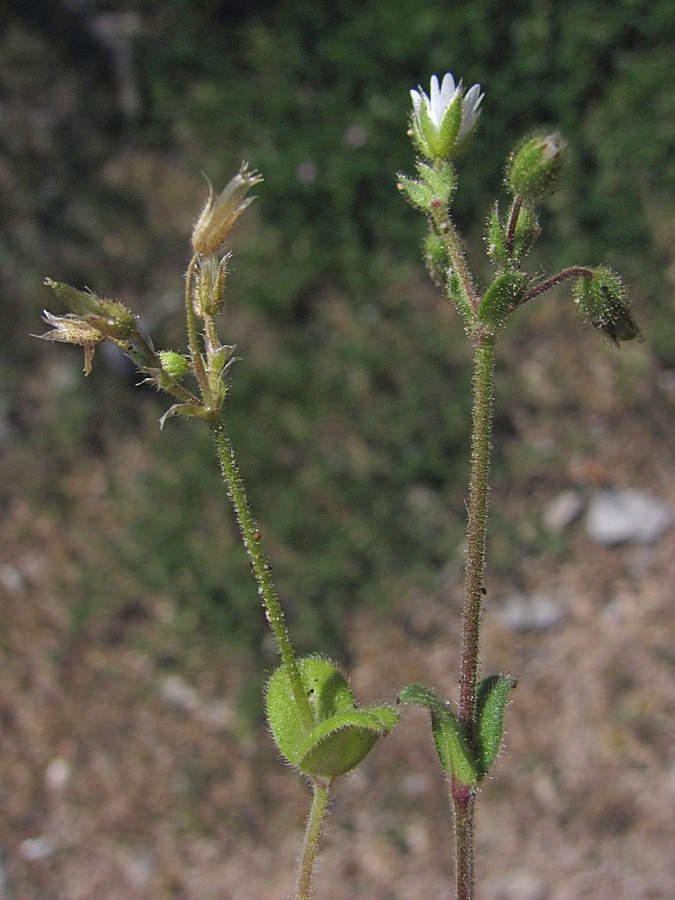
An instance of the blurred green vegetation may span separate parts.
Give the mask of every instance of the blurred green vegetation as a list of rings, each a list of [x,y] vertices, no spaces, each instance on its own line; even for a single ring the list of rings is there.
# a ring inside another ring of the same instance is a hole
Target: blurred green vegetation
[[[200,172],[221,187],[245,157],[266,176],[255,206],[238,232],[223,338],[238,342],[243,361],[234,366],[229,419],[234,442],[298,638],[305,647],[339,643],[344,611],[362,603],[393,603],[414,586],[433,586],[440,570],[461,560],[468,423],[469,355],[457,321],[426,282],[418,257],[424,225],[395,191],[395,172],[414,169],[406,128],[410,88],[448,70],[486,90],[481,126],[467,159],[461,161],[455,213],[482,276],[482,227],[510,148],[523,133],[546,122],[559,126],[572,147],[566,177],[547,214],[537,261],[551,271],[571,263],[612,264],[632,285],[637,314],[653,351],[665,366],[675,361],[668,266],[672,266],[675,99],[672,45],[675,4],[670,0],[431,3],[426,0],[235,2],[52,3],[19,0],[8,5],[0,45],[0,85],[3,97],[0,258],[4,289],[2,320],[3,435],[24,461],[28,496],[58,517],[72,516],[72,497],[64,486],[96,460],[103,466],[106,527],[84,521],[80,612],[130,602],[141,594],[169,595],[215,633],[256,648],[264,629],[255,591],[219,481],[207,436],[191,423],[171,422],[161,435],[155,425],[167,403],[137,388],[122,360],[100,354],[87,384],[74,373],[80,363],[69,350],[30,343],[41,306],[53,301],[40,285],[45,275],[126,298],[162,346],[181,347],[181,286],[191,222],[207,192]],[[129,467],[112,462],[120,445],[141,441],[150,465]],[[508,397],[503,408],[497,427],[508,427]]]

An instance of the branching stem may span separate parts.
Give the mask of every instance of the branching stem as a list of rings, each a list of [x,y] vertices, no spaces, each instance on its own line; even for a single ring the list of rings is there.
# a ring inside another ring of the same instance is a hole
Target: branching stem
[[[550,277],[528,291],[525,295],[520,305],[544,293],[554,286],[567,279],[575,277],[589,278],[593,278],[593,270],[587,267],[576,266],[565,269]]]

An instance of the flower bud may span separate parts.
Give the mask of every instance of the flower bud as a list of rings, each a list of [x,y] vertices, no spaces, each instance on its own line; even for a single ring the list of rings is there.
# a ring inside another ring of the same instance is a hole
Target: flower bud
[[[166,350],[160,350],[157,354],[161,362],[162,368],[169,376],[175,380],[181,379],[188,371],[189,367],[188,362],[184,356],[174,351]]]
[[[526,274],[518,272],[507,272],[497,277],[485,294],[479,308],[479,320],[487,325],[499,328],[505,323],[512,312],[521,301],[527,290],[529,279]]]
[[[206,255],[217,252],[222,246],[236,221],[255,198],[246,198],[247,192],[255,185],[263,181],[262,176],[255,171],[249,171],[247,163],[242,163],[240,170],[217,197],[209,183],[209,198],[194,227],[192,237],[192,246],[195,254]]]
[[[574,295],[576,303],[583,317],[587,322],[600,330],[616,344],[634,339],[640,335],[640,331],[632,316],[630,305],[624,286],[619,275],[606,267],[598,267],[590,278],[580,278],[576,283]]]
[[[559,133],[555,132],[545,135],[537,135],[525,140],[513,151],[507,163],[506,174],[506,183],[509,190],[514,194],[526,200],[538,200],[555,189],[561,173],[563,157],[566,146]]]

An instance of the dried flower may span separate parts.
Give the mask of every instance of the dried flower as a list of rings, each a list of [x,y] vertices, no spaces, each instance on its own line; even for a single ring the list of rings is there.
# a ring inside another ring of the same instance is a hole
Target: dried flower
[[[192,237],[192,246],[195,253],[201,255],[213,254],[222,247],[235,222],[255,198],[246,198],[246,193],[254,186],[264,180],[257,171],[249,171],[247,163],[242,163],[240,170],[231,180],[222,192],[216,197],[209,183],[209,198],[194,227]]]

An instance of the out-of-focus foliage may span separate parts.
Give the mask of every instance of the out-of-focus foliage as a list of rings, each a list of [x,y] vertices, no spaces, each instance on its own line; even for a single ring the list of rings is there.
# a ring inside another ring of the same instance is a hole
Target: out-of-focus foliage
[[[58,477],[76,474],[88,454],[112,454],[117,435],[142,437],[161,464],[130,477],[109,473],[105,491],[118,531],[112,544],[102,541],[84,603],[141,591],[169,594],[236,637],[257,640],[262,628],[253,585],[219,486],[210,448],[197,425],[169,423],[162,436],[149,429],[164,407],[139,412],[131,374],[111,358],[112,372],[96,368],[90,382],[49,386],[59,414],[37,425],[23,379],[27,368],[68,350],[32,344],[23,335],[37,330],[44,275],[124,298],[142,317],[160,344],[180,349],[181,287],[191,223],[207,193],[201,170],[220,188],[244,158],[265,174],[259,200],[238,232],[223,335],[240,345],[229,412],[233,439],[269,544],[280,586],[306,643],[314,647],[319,627],[336,636],[343,610],[357,603],[394,600],[412,585],[432,583],[439,569],[461,555],[468,398],[468,358],[459,322],[424,283],[419,254],[422,225],[394,189],[395,172],[414,170],[406,129],[410,88],[448,70],[486,90],[481,124],[461,172],[454,208],[475,259],[482,259],[481,235],[492,197],[501,190],[504,159],[515,141],[537,125],[556,125],[571,145],[571,162],[545,221],[539,259],[550,270],[572,263],[611,265],[632,285],[637,315],[657,355],[672,362],[673,327],[668,316],[672,254],[675,96],[672,57],[672,2],[637,0],[512,3],[477,0],[449,6],[420,0],[341,2],[294,0],[282,3],[148,0],[144,4],[19,0],[9,7],[0,44],[0,83],[3,99],[0,252],[4,291],[2,376],[15,393],[3,401],[5,433],[51,482],[47,493],[37,473],[34,491],[63,512]]]

